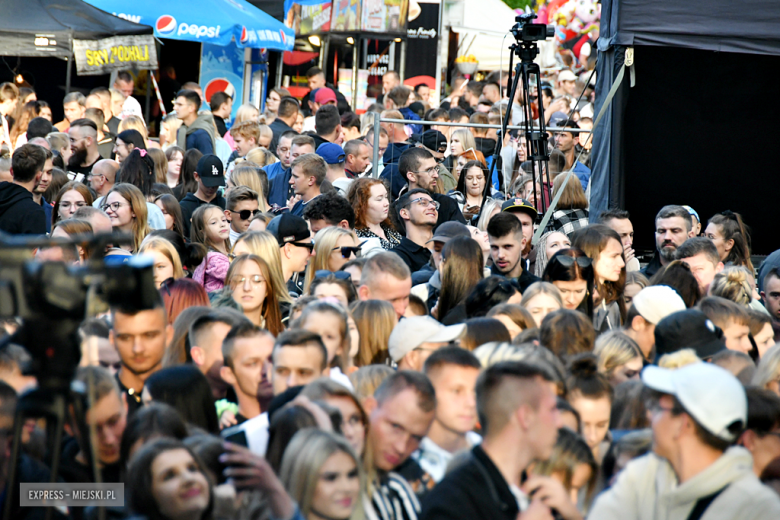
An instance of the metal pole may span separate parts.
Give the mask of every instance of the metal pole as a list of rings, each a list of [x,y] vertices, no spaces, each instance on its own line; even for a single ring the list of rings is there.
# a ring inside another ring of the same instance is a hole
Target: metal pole
[[[376,114],[374,118],[373,124],[374,136],[373,148],[372,167],[372,177],[377,178],[379,177],[380,172],[378,172],[379,152],[380,140],[380,133],[381,129],[380,122],[380,115]]]
[[[148,126],[150,119],[151,91],[152,87],[151,82],[151,74],[154,72],[151,70],[147,70],[146,88],[145,105],[145,121]]]
[[[432,104],[436,106],[440,105],[442,86],[441,82],[442,78],[442,62],[446,63],[447,56],[443,56],[444,52],[442,51],[443,41],[442,28],[443,30],[443,20],[444,2],[440,2],[439,7],[437,33],[437,53],[435,75],[435,91],[433,94]]]
[[[356,35],[353,40],[352,59],[353,63],[352,72],[352,98],[351,103],[352,111],[355,112],[357,108],[358,79],[359,57],[359,48],[360,38]]]
[[[70,92],[71,84],[71,72],[73,57],[73,55],[71,52],[67,58],[66,56],[66,71],[65,92],[65,96]]]
[[[407,41],[403,40],[400,46],[400,62],[399,73],[401,84],[405,79],[406,61]]]
[[[275,87],[282,87],[283,61],[284,53],[279,53],[278,59],[276,65],[276,70]]]

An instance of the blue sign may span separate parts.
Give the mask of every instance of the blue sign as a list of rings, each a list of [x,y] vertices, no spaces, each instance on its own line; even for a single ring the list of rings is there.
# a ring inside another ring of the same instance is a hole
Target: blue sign
[[[235,118],[236,113],[243,101],[244,50],[237,47],[234,43],[224,46],[206,43],[202,44],[202,52],[199,84],[202,86],[206,105],[210,100],[212,95],[218,92],[225,92],[233,98],[232,110],[230,121],[226,121],[228,128]]]

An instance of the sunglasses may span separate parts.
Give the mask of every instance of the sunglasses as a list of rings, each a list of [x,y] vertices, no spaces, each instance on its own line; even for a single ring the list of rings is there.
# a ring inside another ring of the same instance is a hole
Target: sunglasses
[[[335,247],[331,250],[334,251],[341,250],[341,256],[345,259],[349,259],[353,254],[357,257],[361,257],[361,250],[362,246],[367,242],[365,241],[356,246],[351,246]]]
[[[237,211],[229,210],[231,213],[238,214],[240,219],[243,220],[247,220],[256,215],[260,213],[260,209],[255,209],[257,210],[245,210]]]
[[[592,266],[592,259],[588,257],[573,257],[565,255],[561,255],[559,256],[554,256],[553,259],[557,261],[565,267],[571,267],[576,262],[580,268],[585,268]]]
[[[351,277],[350,273],[344,271],[340,271],[334,272],[327,270],[318,270],[314,272],[315,278],[326,278],[331,275],[338,279],[344,280],[351,281]]]
[[[315,246],[313,242],[302,243],[298,242],[287,242],[290,244],[297,247],[303,247],[308,249],[310,253],[312,252]]]

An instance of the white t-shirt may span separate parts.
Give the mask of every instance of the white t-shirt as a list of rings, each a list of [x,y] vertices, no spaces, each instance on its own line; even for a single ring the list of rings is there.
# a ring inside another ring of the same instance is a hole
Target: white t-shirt
[[[436,483],[440,482],[445,476],[448,465],[455,454],[445,450],[432,441],[429,437],[425,437],[420,443],[419,449],[411,455],[418,463],[423,470],[430,474]],[[467,432],[466,437],[470,448],[481,443],[482,439],[480,435],[474,432]]]
[[[132,96],[128,96],[125,100],[123,105],[123,109],[119,119],[124,119],[128,116],[135,115],[143,118],[143,112],[140,103]]]

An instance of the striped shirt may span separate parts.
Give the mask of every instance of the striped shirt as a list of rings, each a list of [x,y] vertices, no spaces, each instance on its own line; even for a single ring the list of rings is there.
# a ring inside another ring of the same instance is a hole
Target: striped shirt
[[[375,486],[371,499],[371,510],[366,511],[368,520],[417,520],[420,510],[420,504],[411,487],[405,479],[395,472],[390,472],[380,478],[379,484]]]

